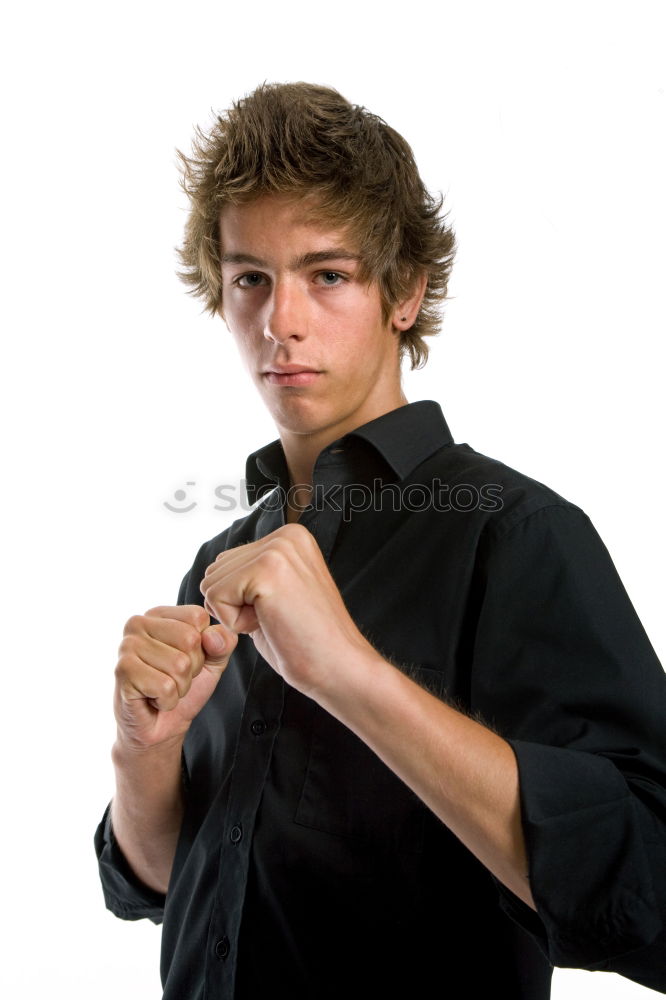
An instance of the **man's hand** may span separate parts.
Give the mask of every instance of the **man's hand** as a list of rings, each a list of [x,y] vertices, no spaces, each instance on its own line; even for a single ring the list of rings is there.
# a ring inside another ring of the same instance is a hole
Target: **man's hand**
[[[114,706],[118,729],[118,738],[128,750],[146,750],[183,739],[192,721],[211,696],[237,642],[237,634],[221,625],[211,626],[208,614],[198,604],[172,607],[155,607],[142,616],[133,616],[126,624],[116,671]]]
[[[295,523],[285,525],[260,540],[221,553],[207,569],[201,585],[206,610],[230,630],[250,634],[260,654],[295,688],[311,696],[340,681],[343,667],[359,655],[378,655],[360,632],[348,612],[315,539],[304,526]]]

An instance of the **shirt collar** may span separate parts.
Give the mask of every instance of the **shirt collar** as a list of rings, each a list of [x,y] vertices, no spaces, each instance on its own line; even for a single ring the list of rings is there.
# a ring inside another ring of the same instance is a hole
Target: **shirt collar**
[[[442,447],[453,444],[453,438],[444,418],[440,405],[436,401],[424,400],[405,405],[389,412],[363,425],[327,446],[324,452],[340,446],[350,439],[359,438],[373,446],[391,467],[400,481],[404,480],[424,461]],[[276,440],[249,455],[246,464],[246,490],[251,505],[279,484],[288,489],[289,478],[286,460],[280,440]]]

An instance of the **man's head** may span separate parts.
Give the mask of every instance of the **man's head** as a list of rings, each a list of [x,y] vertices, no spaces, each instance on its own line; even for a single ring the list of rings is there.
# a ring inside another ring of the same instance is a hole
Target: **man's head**
[[[361,255],[364,280],[377,283],[386,320],[395,304],[407,298],[421,274],[428,277],[422,306],[412,327],[400,332],[401,353],[410,355],[413,368],[422,365],[428,356],[424,337],[436,333],[439,325],[438,305],[445,297],[455,249],[454,235],[441,216],[441,199],[432,198],[421,180],[411,150],[405,140],[379,118],[350,103],[333,89],[304,83],[262,85],[218,118],[207,134],[198,128],[190,157],[179,153],[183,167],[183,184],[192,204],[180,256],[183,266],[182,276],[211,312],[223,312],[220,230],[220,215],[227,206],[252,201],[265,194],[308,195],[308,213],[313,223],[347,228]]]

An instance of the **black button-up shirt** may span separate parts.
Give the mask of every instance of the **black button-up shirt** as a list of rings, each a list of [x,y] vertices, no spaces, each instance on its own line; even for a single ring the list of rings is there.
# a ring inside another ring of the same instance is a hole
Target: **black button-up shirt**
[[[295,999],[339,997],[453,995],[461,978],[470,994],[488,995],[502,986],[513,1000],[548,998],[552,964],[619,971],[654,988],[665,989],[666,830],[665,676],[599,536],[583,511],[543,485],[453,440],[437,403],[421,402],[396,409],[324,448],[314,468],[312,502],[300,518],[316,538],[353,619],[381,653],[433,692],[492,727],[511,743],[519,768],[522,814],[536,914],[503,887],[364,743],[310,699],[286,685],[243,636],[211,699],[193,723],[184,744],[185,815],[167,898],[143,887],[128,868],[114,840],[108,810],[95,836],[107,906],[121,918],[163,921],[162,975],[165,1000],[252,998],[267,989]],[[283,524],[288,472],[279,441],[251,455],[247,464],[248,493],[260,503],[251,513],[202,546],[179,591],[179,604],[203,603],[199,582],[218,552],[263,537]]]

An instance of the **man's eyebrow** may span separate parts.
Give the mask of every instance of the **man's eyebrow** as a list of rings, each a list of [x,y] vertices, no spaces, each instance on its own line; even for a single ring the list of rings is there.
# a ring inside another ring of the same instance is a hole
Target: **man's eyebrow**
[[[236,264],[247,264],[258,267],[266,267],[268,266],[267,262],[248,254],[242,253],[224,253],[221,259],[221,263]]]
[[[342,248],[332,248],[324,250],[304,254],[292,261],[290,267],[291,270],[296,270],[316,264],[328,262],[333,260],[360,261],[360,256]]]
[[[359,255],[343,248],[334,247],[326,250],[309,252],[292,259],[288,270],[297,271],[315,264],[338,260],[357,262],[361,259]],[[260,268],[265,268],[269,266],[268,262],[247,253],[223,253],[221,260],[222,264],[239,264],[248,265]]]

